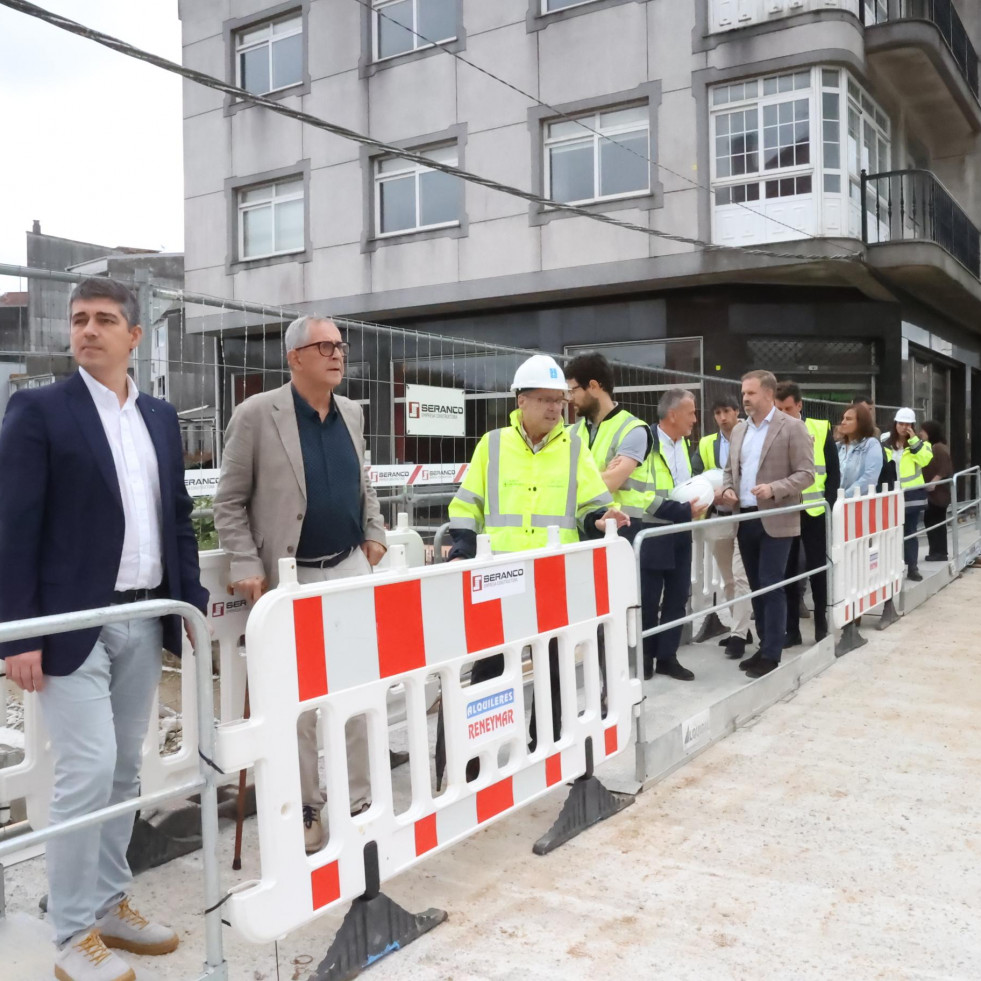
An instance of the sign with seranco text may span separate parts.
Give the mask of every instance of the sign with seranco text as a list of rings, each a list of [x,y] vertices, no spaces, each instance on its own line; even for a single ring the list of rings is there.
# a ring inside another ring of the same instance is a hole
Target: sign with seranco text
[[[465,436],[465,391],[460,389],[407,384],[406,389],[406,434],[414,436],[445,436],[460,437]]]

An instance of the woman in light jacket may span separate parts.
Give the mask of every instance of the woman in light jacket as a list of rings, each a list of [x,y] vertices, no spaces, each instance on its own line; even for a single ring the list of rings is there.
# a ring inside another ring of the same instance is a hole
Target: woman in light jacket
[[[869,407],[863,403],[857,403],[846,410],[838,429],[839,436],[838,451],[841,474],[841,487],[846,497],[859,495],[875,490],[883,464],[883,449],[875,434],[875,424]]]

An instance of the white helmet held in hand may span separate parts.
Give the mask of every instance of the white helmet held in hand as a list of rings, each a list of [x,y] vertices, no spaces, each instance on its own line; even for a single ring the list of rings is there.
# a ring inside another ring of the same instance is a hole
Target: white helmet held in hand
[[[516,371],[511,387],[512,392],[528,389],[548,389],[565,392],[569,391],[563,370],[553,358],[547,355],[539,354],[532,356],[522,363]]]

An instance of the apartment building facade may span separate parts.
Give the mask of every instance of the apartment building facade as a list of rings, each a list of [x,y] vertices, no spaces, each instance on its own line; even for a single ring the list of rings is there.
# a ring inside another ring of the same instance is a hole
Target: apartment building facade
[[[185,63],[294,108],[497,181],[632,223],[645,231],[616,227],[479,186],[277,115],[269,110],[185,82],[186,285],[189,290],[556,352],[598,348],[632,363],[731,377],[752,366],[768,366],[818,396],[870,392],[882,403],[910,405],[950,427],[959,462],[969,462],[972,428],[981,433],[981,103],[978,84],[981,5],[951,0],[296,0],[181,0]],[[191,329],[237,331],[249,345],[249,317],[233,323],[202,315]]]

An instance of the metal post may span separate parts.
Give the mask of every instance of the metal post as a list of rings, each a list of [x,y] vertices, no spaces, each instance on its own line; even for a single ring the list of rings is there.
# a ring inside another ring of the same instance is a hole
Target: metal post
[[[136,274],[140,284],[137,289],[137,296],[139,307],[140,324],[144,333],[136,351],[134,371],[136,385],[140,391],[149,393],[151,388],[151,361],[153,345],[153,289],[149,282],[149,271],[141,268]]]
[[[863,244],[869,245],[868,232],[867,186],[868,180],[867,170],[861,169],[861,228]]]
[[[958,501],[957,478],[955,475],[951,480],[951,502],[952,522],[951,541],[953,565],[953,571],[954,575],[958,575],[960,571],[959,559],[960,555],[959,542],[958,521],[959,499]]]
[[[833,541],[833,507],[824,501],[825,540],[826,590],[826,619],[828,634],[834,641],[834,622],[833,618],[834,606],[834,564],[831,560]],[[839,487],[839,498],[843,496]]]

